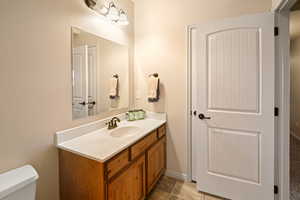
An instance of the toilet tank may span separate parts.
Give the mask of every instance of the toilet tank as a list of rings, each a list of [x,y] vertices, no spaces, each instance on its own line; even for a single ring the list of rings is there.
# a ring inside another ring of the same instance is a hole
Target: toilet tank
[[[36,182],[38,178],[38,175],[36,171],[32,166],[28,165],[26,165],[26,166],[9,171],[2,174],[0,174],[0,200],[35,200],[36,188]]]

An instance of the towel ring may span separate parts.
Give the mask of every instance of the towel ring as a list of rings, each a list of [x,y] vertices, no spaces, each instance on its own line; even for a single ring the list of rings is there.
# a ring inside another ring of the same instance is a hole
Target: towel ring
[[[115,78],[119,78],[118,74],[114,74],[113,77]]]

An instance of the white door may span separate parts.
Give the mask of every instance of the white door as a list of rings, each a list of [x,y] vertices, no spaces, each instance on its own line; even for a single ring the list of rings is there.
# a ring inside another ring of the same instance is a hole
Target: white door
[[[81,47],[77,47],[73,48],[72,64],[73,80],[73,114],[74,118],[79,118],[88,116],[88,62],[88,46],[79,46]]]
[[[194,156],[197,161],[196,168],[197,189],[201,191],[234,200],[274,200],[274,194],[274,80],[274,15],[269,13],[255,15],[229,19],[204,25],[195,26],[191,33],[192,47],[193,109],[199,113],[195,114],[192,121],[195,138],[193,149],[197,151]]]
[[[90,46],[88,49],[88,78],[89,76],[88,83],[88,100],[89,106],[88,104],[89,114],[91,115],[95,115],[97,111],[97,50],[96,46]]]

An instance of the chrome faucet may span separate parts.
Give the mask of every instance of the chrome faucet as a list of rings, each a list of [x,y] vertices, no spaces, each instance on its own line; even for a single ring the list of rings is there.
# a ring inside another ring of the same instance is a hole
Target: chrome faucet
[[[117,117],[113,117],[108,123],[105,124],[108,125],[108,129],[110,130],[118,127],[117,122],[118,122],[122,121]]]

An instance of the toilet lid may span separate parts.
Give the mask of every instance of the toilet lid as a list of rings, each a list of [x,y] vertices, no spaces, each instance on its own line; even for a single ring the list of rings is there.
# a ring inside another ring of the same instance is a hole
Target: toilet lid
[[[36,171],[32,166],[28,165],[26,165],[26,166],[9,171],[2,174],[0,174],[0,199],[1,199],[16,191],[33,182],[34,182],[38,179],[38,175]]]

